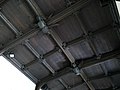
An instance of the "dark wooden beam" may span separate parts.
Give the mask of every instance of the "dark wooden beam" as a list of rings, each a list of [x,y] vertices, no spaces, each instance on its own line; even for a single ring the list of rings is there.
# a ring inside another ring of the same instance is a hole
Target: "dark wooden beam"
[[[120,71],[116,71],[114,72],[109,72],[108,75],[99,75],[94,77],[90,77],[89,80],[94,80],[104,78],[108,78],[115,75],[120,75]]]
[[[91,90],[95,90],[95,88],[91,82],[89,81],[87,76],[81,68],[80,73],[80,75],[81,77],[89,88]]]
[[[43,33],[39,31],[41,30],[37,28],[35,29],[33,29],[28,32],[29,33],[24,34],[21,36],[12,41],[4,46],[3,47],[0,51],[0,55],[1,55],[6,51],[14,47],[19,44],[20,44],[25,40],[26,40],[35,35],[40,32],[41,33],[42,36],[43,34]]]
[[[69,60],[73,65],[75,63],[75,59],[74,58],[68,49],[63,47],[63,42],[59,36],[58,37],[57,33],[52,30],[49,30],[49,32],[54,41],[55,41],[60,48]]]
[[[9,21],[4,14],[0,11],[0,17],[11,29],[16,35],[16,37],[22,35],[22,33]]]
[[[66,17],[67,17],[76,11],[81,9],[85,6],[89,4],[88,3],[92,0],[79,0],[79,1],[67,8],[61,12],[49,19],[47,23],[49,25],[54,24],[60,21]]]
[[[45,19],[45,15],[44,15],[39,7],[36,3],[35,0],[26,0],[30,6],[34,11],[36,15],[41,17]]]
[[[99,64],[106,61],[110,59],[117,58],[119,55],[120,57],[120,49],[116,50],[114,50],[110,52],[100,55],[102,56],[94,57],[89,59],[83,60],[84,61],[80,64],[78,65],[83,68],[86,67],[97,64]]]

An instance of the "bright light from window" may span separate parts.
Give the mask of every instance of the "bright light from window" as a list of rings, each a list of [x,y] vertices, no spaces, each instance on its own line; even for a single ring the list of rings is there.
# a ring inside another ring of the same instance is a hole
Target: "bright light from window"
[[[119,13],[120,15],[120,1],[116,1]]]
[[[24,75],[11,64],[5,59],[1,56],[0,57],[0,90],[34,90],[35,88],[35,84],[32,82]]]

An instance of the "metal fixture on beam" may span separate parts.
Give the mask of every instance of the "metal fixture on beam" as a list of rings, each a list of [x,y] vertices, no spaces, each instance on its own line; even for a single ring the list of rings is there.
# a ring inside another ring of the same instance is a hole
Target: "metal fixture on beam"
[[[75,67],[73,70],[74,72],[77,76],[80,75],[80,71],[79,67]]]
[[[78,77],[80,74],[80,67],[79,67],[75,64],[73,64],[73,71]]]

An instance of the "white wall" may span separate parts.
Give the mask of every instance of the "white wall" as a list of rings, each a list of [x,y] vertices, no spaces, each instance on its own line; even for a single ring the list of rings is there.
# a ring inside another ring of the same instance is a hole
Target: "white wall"
[[[0,57],[0,90],[34,90],[35,88],[35,84],[32,82],[18,70],[9,62],[6,60],[1,56]]]

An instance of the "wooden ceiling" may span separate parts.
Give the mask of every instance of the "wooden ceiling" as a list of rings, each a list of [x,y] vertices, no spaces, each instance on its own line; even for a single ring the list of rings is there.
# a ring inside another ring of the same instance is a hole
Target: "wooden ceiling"
[[[0,3],[0,55],[2,55],[19,70],[24,74],[32,81],[36,84],[36,90],[39,90],[40,87],[44,90],[120,90],[120,28],[120,21],[118,12],[115,0],[2,0]]]

